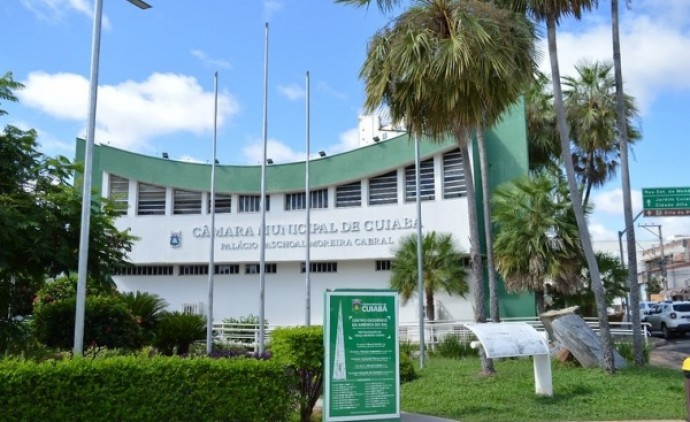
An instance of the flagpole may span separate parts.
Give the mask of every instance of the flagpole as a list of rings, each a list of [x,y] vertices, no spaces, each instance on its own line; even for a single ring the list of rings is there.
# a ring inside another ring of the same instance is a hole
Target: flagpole
[[[217,142],[217,126],[218,104],[218,72],[216,71],[214,75],[214,122],[212,151],[210,201],[211,232],[208,273],[208,300],[206,350],[207,354],[211,354],[213,345],[213,306],[214,286],[215,264],[214,256],[215,238],[215,218],[216,164]]]
[[[266,234],[266,175],[267,153],[267,137],[268,83],[268,44],[269,24],[265,23],[264,75],[263,122],[263,158],[261,164],[261,186],[260,201],[261,215],[260,238],[260,266],[259,270],[260,280],[260,292],[259,329],[259,353],[263,355],[265,344],[265,329],[264,325],[265,315],[265,256]]]
[[[420,149],[418,136],[415,132],[414,136],[415,158],[415,190],[417,226],[417,277],[419,304],[420,354],[420,368],[424,368],[425,355],[424,320],[424,302],[423,267],[422,252],[423,254],[422,244],[423,240],[422,235],[422,226],[420,184],[421,180],[420,171]]]
[[[310,212],[311,208],[310,193],[310,176],[309,172],[310,166],[310,74],[308,70],[306,73],[306,150],[305,173],[305,187],[306,209],[306,234],[305,279],[305,325],[310,327],[311,301],[310,261]]]

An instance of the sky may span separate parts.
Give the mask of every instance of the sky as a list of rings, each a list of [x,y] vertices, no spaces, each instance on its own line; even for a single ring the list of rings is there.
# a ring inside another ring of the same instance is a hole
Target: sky
[[[104,0],[100,56],[96,142],[153,156],[167,152],[171,159],[210,163],[212,155],[214,111],[214,72],[218,72],[218,108],[217,157],[221,164],[259,164],[262,158],[265,36],[268,24],[268,60],[267,123],[268,155],[276,164],[306,159],[306,73],[310,72],[310,135],[312,152],[324,151],[331,155],[357,147],[358,117],[363,112],[364,86],[359,77],[368,39],[392,18],[373,7],[367,9],[341,5],[331,0],[174,0],[150,0],[151,9],[141,10],[124,0]],[[37,129],[43,154],[74,157],[74,139],[86,134],[94,0],[4,0],[0,2],[0,39],[5,40],[0,58],[0,72],[12,71],[15,79],[25,85],[18,104],[0,103],[11,114],[0,118],[0,124]],[[634,216],[642,209],[641,188],[690,186],[690,156],[686,138],[690,125],[690,0],[633,0],[628,7],[621,1],[621,37],[625,91],[636,98],[641,114],[635,123],[644,137],[632,148],[630,165]],[[573,75],[575,65],[584,60],[611,60],[610,2],[602,0],[598,10],[585,14],[582,20],[562,20],[558,33],[559,58],[563,75]],[[621,182],[617,177],[593,194],[595,207],[589,226],[596,247],[618,252],[618,232],[624,229]],[[664,239],[690,234],[690,217],[641,217],[635,222],[639,252],[658,240],[656,225],[661,225]],[[542,69],[548,73],[546,42],[541,40]]]

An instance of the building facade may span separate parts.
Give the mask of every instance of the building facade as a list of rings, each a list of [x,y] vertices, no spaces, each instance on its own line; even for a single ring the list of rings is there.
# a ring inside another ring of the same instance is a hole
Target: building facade
[[[157,294],[167,301],[170,309],[206,314],[208,303],[208,272],[212,240],[214,260],[214,320],[259,314],[261,225],[260,198],[261,166],[216,165],[215,236],[211,236],[210,191],[211,165],[176,161],[137,154],[102,145],[94,146],[93,186],[101,188],[99,194],[120,203],[122,212],[115,225],[138,237],[129,256],[132,265],[112,276],[121,291],[144,291]],[[400,135],[340,154],[309,160],[311,212],[306,213],[305,162],[268,165],[266,169],[265,316],[270,324],[287,325],[304,324],[307,292],[305,265],[307,249],[306,232],[310,230],[310,304],[312,324],[321,324],[324,290],[339,288],[387,288],[391,272],[391,260],[400,238],[416,233],[415,177],[414,146],[407,135]],[[466,166],[454,142],[435,143],[425,140],[421,141],[421,221],[423,232],[433,231],[451,233],[460,251],[469,252],[468,202],[466,196]],[[492,186],[503,183],[527,171],[527,160],[524,111],[520,104],[501,124],[486,133],[489,148]],[[471,294],[464,298],[439,293],[436,297],[437,320],[472,320]],[[509,295],[499,287],[503,317],[535,315],[533,295]],[[418,301],[415,297],[400,308],[400,322],[414,322],[417,318]],[[77,140],[77,158],[84,156],[84,140]],[[477,205],[481,220],[481,203]]]

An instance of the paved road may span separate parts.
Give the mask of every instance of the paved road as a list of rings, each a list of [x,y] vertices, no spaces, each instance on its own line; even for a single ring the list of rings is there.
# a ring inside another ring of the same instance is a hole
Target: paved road
[[[685,358],[690,357],[690,336],[687,335],[682,337],[666,340],[656,337],[652,338],[651,340],[659,343],[652,351],[650,359],[651,363],[654,364],[680,370],[683,362]]]

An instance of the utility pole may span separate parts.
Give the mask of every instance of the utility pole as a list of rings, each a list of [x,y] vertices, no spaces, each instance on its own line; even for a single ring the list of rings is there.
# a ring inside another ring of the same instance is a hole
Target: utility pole
[[[638,226],[644,228],[651,233],[654,234],[648,227],[656,227],[658,230],[658,235],[660,247],[660,255],[659,266],[660,274],[664,287],[664,299],[669,299],[668,283],[667,276],[667,272],[665,255],[664,250],[664,243],[662,233],[662,226],[659,224],[649,223],[645,223]]]

